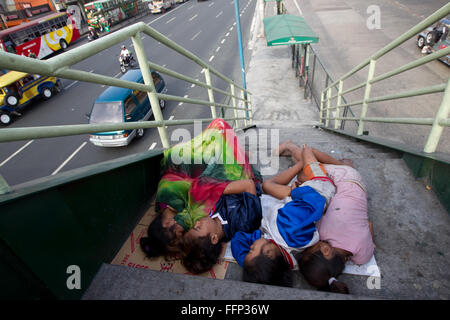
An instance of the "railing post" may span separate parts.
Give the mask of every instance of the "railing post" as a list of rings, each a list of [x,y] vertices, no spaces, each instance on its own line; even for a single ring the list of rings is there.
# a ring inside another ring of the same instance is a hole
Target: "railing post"
[[[150,102],[153,114],[156,121],[164,121],[160,106],[158,97],[156,95],[156,91],[148,62],[141,39],[140,33],[139,31],[136,35],[132,36],[132,40],[135,50],[140,69],[142,73],[145,85],[151,86],[151,92],[147,92]],[[164,126],[159,126],[158,131],[160,136],[161,142],[164,148],[169,148],[170,145],[166,130]]]
[[[206,84],[212,87],[211,77],[209,68],[205,68],[204,70],[206,82]],[[209,100],[211,103],[215,103],[213,90],[208,88],[208,92]],[[211,110],[212,118],[217,118],[215,106],[213,105],[211,105]]]
[[[244,101],[244,105],[248,107],[246,97],[245,93],[243,89],[241,89],[241,97]],[[248,118],[248,114],[247,112],[249,111],[246,111],[247,114],[245,118],[244,119],[244,127],[248,126],[247,125]]]
[[[343,87],[343,82],[341,79],[339,82],[338,88],[337,105],[336,113],[335,124],[335,129],[338,129],[338,122],[340,122],[336,119],[340,116],[340,108],[342,97],[341,98]]]
[[[449,79],[439,108],[436,114],[431,130],[424,148],[424,153],[430,153],[435,152],[444,128],[443,126],[439,124],[440,120],[448,118],[450,113],[450,79]]]
[[[364,131],[364,119],[367,113],[368,105],[367,99],[368,100],[369,99],[371,90],[371,86],[370,82],[373,78],[375,70],[376,60],[370,60],[368,75],[365,89],[364,98],[361,111],[360,120],[358,128],[357,135],[362,135]]]
[[[249,124],[252,125],[253,123],[253,114],[252,107],[251,94],[247,94],[249,110]]]
[[[314,54],[314,55],[312,67],[312,73],[310,82],[309,86],[310,88],[310,95],[313,96],[313,91],[314,79],[315,73],[316,61],[317,57],[315,53]],[[305,88],[305,93],[304,98],[307,99],[308,97],[306,87]]]
[[[322,120],[324,107],[324,101],[325,103],[324,98],[324,91],[322,91],[320,97],[320,111],[319,115],[320,119],[319,118],[320,124],[322,124]]]
[[[237,105],[235,95],[235,85],[232,83],[230,83],[230,88],[232,96],[232,102],[234,114],[235,119],[236,118],[238,118],[237,108],[236,110]],[[235,120],[235,128],[237,128],[239,127],[238,120]]]
[[[330,111],[331,99],[332,87],[330,87],[327,91],[327,103],[326,112],[325,127],[328,127],[329,123],[329,115]]]

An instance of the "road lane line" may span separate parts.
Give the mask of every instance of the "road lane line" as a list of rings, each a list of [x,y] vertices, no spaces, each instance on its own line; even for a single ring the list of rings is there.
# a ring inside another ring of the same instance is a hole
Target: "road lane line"
[[[66,90],[73,86],[75,84],[79,82],[80,81],[75,81],[73,82],[64,88],[64,90]]]
[[[226,35],[226,37],[228,37],[230,33],[229,31]]]
[[[157,144],[156,142],[153,142],[151,146],[150,146],[148,150],[150,150],[154,149]]]
[[[207,6],[210,7],[215,4],[213,3],[215,2],[212,2],[212,3]]]
[[[184,3],[178,6],[174,9],[171,9],[168,13],[157,18],[146,24],[149,25],[150,25],[160,19],[167,16],[167,14],[171,14],[173,12],[177,10],[183,6],[187,4],[187,2]]]
[[[172,116],[174,115],[170,116],[168,120],[171,121],[169,120],[173,120],[174,116]],[[169,126],[165,126],[165,129],[169,128],[167,127]]]
[[[189,21],[191,21],[195,19],[198,15],[199,14],[195,14],[194,16],[189,19]]]
[[[55,175],[56,174],[72,159],[87,143],[86,141],[84,142],[62,163],[51,175]]]
[[[195,6],[193,4],[192,6],[187,9],[189,10],[191,9]]]
[[[23,146],[10,156],[1,163],[0,162],[0,167],[1,167],[5,164],[10,160],[24,149],[34,141],[35,140],[31,140]]]
[[[214,59],[214,55],[209,58],[209,62],[210,62]]]
[[[191,39],[192,40],[193,40],[203,31],[200,31],[194,35]]]
[[[167,24],[171,22],[177,18],[175,17],[172,18],[165,23]]]
[[[217,18],[223,14],[223,11],[219,11],[221,12],[215,17]]]
[[[216,52],[218,52],[219,51],[221,47],[219,47],[221,46],[217,47]]]
[[[224,43],[226,39],[222,39],[221,44],[223,44]]]

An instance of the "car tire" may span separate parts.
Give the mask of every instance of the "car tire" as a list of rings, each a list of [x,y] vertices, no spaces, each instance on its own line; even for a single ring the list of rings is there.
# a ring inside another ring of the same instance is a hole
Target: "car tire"
[[[65,51],[67,49],[68,45],[66,41],[62,39],[62,40],[59,41],[61,49],[61,51]]]
[[[138,128],[140,129],[136,129],[136,138],[139,139],[143,137],[145,132],[146,131],[142,128]]]
[[[426,41],[424,37],[420,36],[419,36],[417,40],[417,45],[421,50],[424,46],[425,44],[425,40]]]
[[[8,93],[4,96],[4,102],[7,106],[11,107],[15,107],[18,106],[20,100],[18,95],[16,93],[12,92]]]
[[[427,33],[426,38],[426,43],[429,45],[433,45],[435,43],[436,37],[436,32],[432,31],[431,31]]]
[[[165,107],[165,100],[160,99],[159,102],[160,108],[162,111]]]
[[[47,87],[44,87],[41,93],[41,95],[44,100],[48,100],[53,96],[53,92],[51,88]]]
[[[11,122],[11,118],[9,114],[0,112],[0,121],[3,125],[7,125]]]

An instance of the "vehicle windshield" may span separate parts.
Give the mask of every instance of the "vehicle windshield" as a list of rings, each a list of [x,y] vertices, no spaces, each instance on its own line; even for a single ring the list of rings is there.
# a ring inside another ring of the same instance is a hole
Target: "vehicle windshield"
[[[110,102],[108,103],[96,103],[93,108],[90,117],[90,123],[119,123],[123,121],[123,110],[121,102]]]

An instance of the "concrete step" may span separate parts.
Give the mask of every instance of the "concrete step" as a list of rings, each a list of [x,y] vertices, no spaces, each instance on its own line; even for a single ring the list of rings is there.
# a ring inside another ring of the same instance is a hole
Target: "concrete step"
[[[84,300],[198,300],[202,301],[209,300],[296,300],[328,299],[333,300],[348,300],[371,299],[366,297],[328,293],[311,290],[264,285],[224,279],[220,280],[203,277],[164,272],[106,264],[103,264],[82,298]]]

